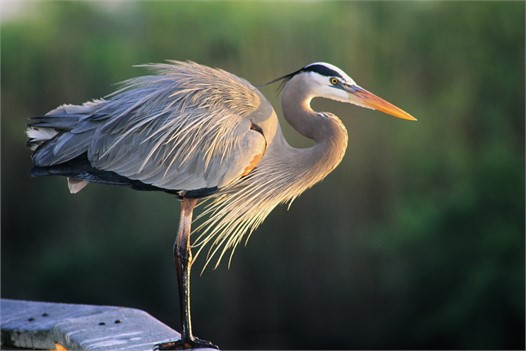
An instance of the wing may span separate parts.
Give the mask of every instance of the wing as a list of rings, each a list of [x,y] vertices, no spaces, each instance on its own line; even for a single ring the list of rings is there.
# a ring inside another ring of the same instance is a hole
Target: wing
[[[172,64],[160,64],[146,66],[159,74],[135,78],[126,82],[124,87],[105,100],[101,100],[86,114],[80,116],[75,108],[77,122],[71,128],[64,126],[66,116],[63,110],[58,109],[45,116],[36,127],[53,128],[53,117],[62,128],[54,138],[38,147],[33,158],[35,164],[47,166],[66,162],[85,153],[93,168],[109,172],[162,189],[188,191],[206,188],[223,187],[251,171],[260,159],[275,132],[277,121],[270,103],[249,83],[233,74],[193,63],[172,62]]]

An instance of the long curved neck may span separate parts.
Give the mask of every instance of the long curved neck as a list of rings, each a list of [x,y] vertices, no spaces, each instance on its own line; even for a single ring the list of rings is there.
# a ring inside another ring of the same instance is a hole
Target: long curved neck
[[[292,127],[302,135],[317,142],[329,137],[323,134],[319,131],[321,116],[311,108],[310,103],[315,96],[310,90],[301,77],[294,77],[284,86],[281,98],[282,108],[285,118]]]
[[[282,93],[282,107],[285,118],[290,125],[302,135],[316,142],[312,147],[301,149],[291,147],[282,138],[281,142],[287,151],[283,157],[293,157],[291,167],[298,177],[305,177],[305,182],[310,183],[308,187],[321,180],[337,166],[343,158],[347,145],[348,138],[346,129],[341,122],[335,115],[328,113],[317,113],[311,108],[310,103],[315,96],[301,77],[293,77],[285,86]]]

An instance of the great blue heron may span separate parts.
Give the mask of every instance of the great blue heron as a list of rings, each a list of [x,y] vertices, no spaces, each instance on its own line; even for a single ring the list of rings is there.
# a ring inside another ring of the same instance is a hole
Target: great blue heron
[[[234,250],[245,234],[250,235],[278,204],[292,201],[303,192],[327,176],[342,160],[347,144],[347,132],[341,121],[332,113],[314,111],[309,104],[314,97],[322,97],[378,110],[402,119],[415,120],[411,115],[362,88],[340,69],[331,64],[319,62],[311,64],[273,81],[282,81],[282,105],[285,119],[304,137],[314,140],[314,146],[301,149],[291,147],[283,137],[276,114],[271,105],[257,89],[245,80],[225,71],[189,62],[171,61],[165,64],[145,65],[155,73],[125,81],[123,87],[106,98],[77,105],[63,105],[43,116],[33,118],[27,129],[34,167],[30,170],[33,176],[56,175],[66,176],[70,192],[75,194],[90,182],[117,185],[126,185],[138,190],[159,190],[174,194],[182,200],[180,223],[173,251],[178,278],[182,326],[181,340],[161,344],[160,348],[216,347],[210,343],[193,337],[190,314],[190,272],[193,261],[190,241],[192,214],[198,199],[210,201],[202,214],[207,219],[194,231],[200,233],[194,245],[200,253],[209,242],[206,265],[218,253],[217,265],[228,249]]]

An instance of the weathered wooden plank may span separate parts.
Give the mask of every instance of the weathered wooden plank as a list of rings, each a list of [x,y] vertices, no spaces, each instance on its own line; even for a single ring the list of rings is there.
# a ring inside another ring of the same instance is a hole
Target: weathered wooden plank
[[[105,350],[109,351],[120,350],[152,350],[155,344],[169,340],[176,340],[180,338],[180,334],[141,310],[119,307],[53,303],[1,299],[0,303],[1,323],[1,341],[3,346],[13,347],[51,350],[56,348],[58,344],[69,350]]]

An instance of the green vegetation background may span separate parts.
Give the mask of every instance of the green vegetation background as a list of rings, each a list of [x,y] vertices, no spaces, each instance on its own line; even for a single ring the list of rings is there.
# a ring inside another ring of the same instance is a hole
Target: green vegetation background
[[[192,301],[196,334],[228,349],[372,349],[445,349],[524,349],[525,250],[524,221],[525,2],[61,2],[26,2],[27,15],[1,23],[2,199],[2,296],[8,298],[128,306],[143,309],[178,329],[177,291],[170,252],[178,221],[179,203],[164,193],[139,193],[125,188],[91,185],[75,196],[68,194],[65,179],[32,179],[26,174],[31,165],[23,131],[28,117],[40,115],[63,103],[76,104],[111,93],[116,82],[144,73],[131,65],[172,59],[189,60],[220,67],[260,84],[316,61],[328,61],[346,70],[358,83],[415,115],[420,120],[413,124],[375,112],[333,102],[315,101],[315,108],[338,113],[350,132],[349,148],[341,165],[326,180],[297,199],[288,212],[285,205],[276,210],[251,238],[246,248],[237,249],[230,270],[224,264],[199,276],[200,262],[195,269]],[[309,145],[284,124],[283,128],[292,145]],[[261,88],[280,114],[274,86]]]

